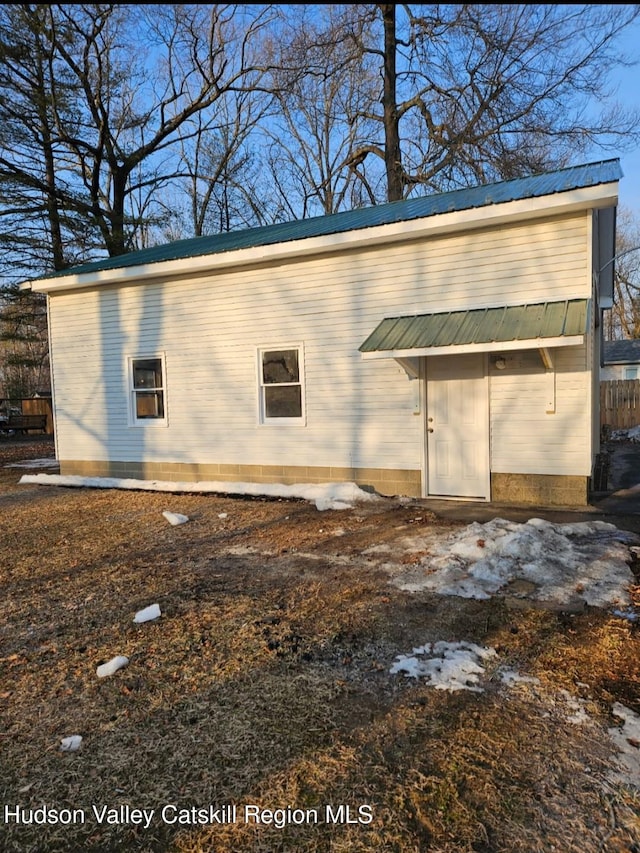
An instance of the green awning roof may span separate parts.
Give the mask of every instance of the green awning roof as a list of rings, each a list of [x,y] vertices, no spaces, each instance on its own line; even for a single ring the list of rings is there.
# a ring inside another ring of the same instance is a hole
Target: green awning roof
[[[554,302],[405,316],[384,319],[358,349],[363,353],[408,353],[412,351],[457,347],[477,349],[495,349],[491,344],[511,343],[522,342],[531,346],[560,345],[552,339],[583,337],[587,330],[589,307],[589,299],[575,299]]]

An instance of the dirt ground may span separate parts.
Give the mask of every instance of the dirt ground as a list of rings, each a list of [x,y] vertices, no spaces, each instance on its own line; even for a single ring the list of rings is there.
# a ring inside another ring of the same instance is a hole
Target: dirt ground
[[[640,850],[640,796],[636,788],[613,780],[618,758],[607,731],[621,722],[612,709],[616,702],[640,714],[640,631],[638,624],[593,607],[574,614],[495,597],[487,601],[403,592],[389,578],[425,557],[406,545],[418,531],[424,542],[464,526],[464,521],[439,518],[420,501],[381,500],[348,510],[320,512],[308,502],[19,484],[23,469],[4,466],[21,460],[54,456],[51,440],[0,440],[0,572],[3,593],[0,602],[0,851],[46,853],[145,851],[152,853],[351,853],[357,851],[460,853],[620,853]],[[389,671],[396,657],[425,642],[471,642],[497,650],[480,692],[439,690]],[[96,668],[118,654],[128,657],[128,665],[109,678],[97,678]],[[499,665],[538,679],[506,688],[496,674]],[[162,617],[136,625],[134,613],[158,602]],[[83,739],[79,751],[61,751],[61,739],[78,733]],[[189,516],[186,524],[171,527],[161,513],[166,510]]]

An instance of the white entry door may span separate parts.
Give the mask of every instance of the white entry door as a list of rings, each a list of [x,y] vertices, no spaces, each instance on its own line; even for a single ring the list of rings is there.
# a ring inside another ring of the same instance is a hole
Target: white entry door
[[[427,359],[427,473],[428,495],[435,496],[489,499],[490,480],[489,473],[489,439],[488,388],[484,354],[431,357]]]

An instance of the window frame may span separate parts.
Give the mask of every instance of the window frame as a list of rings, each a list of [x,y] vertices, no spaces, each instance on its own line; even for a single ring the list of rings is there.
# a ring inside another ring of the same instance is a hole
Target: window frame
[[[258,425],[263,426],[273,426],[280,427],[284,426],[297,427],[306,426],[305,356],[303,343],[279,343],[270,345],[261,345],[257,347],[256,356],[256,363],[258,394]],[[298,381],[282,383],[265,383],[263,371],[263,354],[275,351],[296,351],[298,362]],[[290,417],[270,417],[266,415],[265,388],[277,386],[300,386],[300,396],[301,412],[300,416]]]
[[[152,426],[159,427],[168,425],[167,384],[166,357],[164,352],[156,352],[149,354],[145,353],[133,356],[128,356],[126,364],[127,376],[126,380],[128,405],[128,425],[134,427],[145,427]],[[134,383],[134,366],[137,361],[160,361],[161,379],[163,383],[159,386],[154,386],[154,391],[162,392],[163,413],[161,417],[138,417],[137,412],[136,399],[141,389],[136,389]]]

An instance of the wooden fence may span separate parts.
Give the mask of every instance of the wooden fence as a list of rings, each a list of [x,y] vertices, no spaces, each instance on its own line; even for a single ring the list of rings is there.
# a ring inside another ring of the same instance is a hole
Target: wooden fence
[[[640,425],[640,380],[612,380],[600,382],[600,421],[601,427],[607,426],[613,429],[627,429],[634,426]]]
[[[45,397],[33,397],[35,398],[11,399],[0,398],[0,413],[4,412],[7,416],[11,410],[18,411],[25,415],[30,414],[47,414],[47,424],[46,433],[52,435],[54,432],[54,422],[51,398]]]

